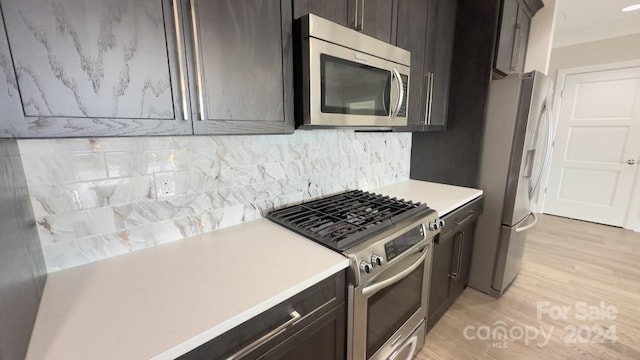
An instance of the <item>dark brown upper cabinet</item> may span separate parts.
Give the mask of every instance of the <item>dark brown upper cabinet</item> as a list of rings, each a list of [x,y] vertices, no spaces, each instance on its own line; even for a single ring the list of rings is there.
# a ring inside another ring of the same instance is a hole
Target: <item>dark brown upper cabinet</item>
[[[293,0],[293,18],[297,19],[305,15],[310,13],[314,14],[341,25],[347,27],[354,23],[352,19],[350,22],[349,11],[349,6],[350,0]]]
[[[293,0],[293,16],[295,20],[309,13],[314,14],[339,24],[361,32],[385,42],[395,44],[397,20],[398,18],[398,0]]]
[[[192,108],[196,109],[193,123],[195,134],[254,133],[284,133],[293,132],[293,77],[291,0],[281,0],[236,0],[208,1],[192,0],[189,8],[190,26],[189,40],[192,44],[190,72],[194,78],[192,89]]]
[[[192,134],[192,127],[188,117],[187,93],[180,88],[180,78],[186,71],[177,63],[178,41],[175,19],[170,1],[154,0],[127,1],[105,0],[1,0],[2,6],[22,107],[20,116],[5,118],[2,125],[3,130],[10,129],[12,137],[56,137],[134,135]]]
[[[494,69],[498,76],[505,76],[511,74],[524,72],[525,59],[529,34],[531,19],[543,6],[542,0],[503,0],[500,17],[494,62]]]
[[[349,26],[354,29],[368,35],[388,43],[395,44],[396,33],[397,7],[397,0],[349,0],[349,17],[350,21]]]
[[[411,63],[408,106],[408,127],[397,129],[398,131],[421,131],[425,124],[425,114],[428,101],[429,82],[425,74],[426,58],[426,49],[429,15],[429,6],[434,0],[399,0],[398,5],[398,18],[402,19],[398,24],[396,45],[411,52]]]
[[[293,80],[291,0],[267,0],[261,1],[239,0],[200,1],[196,0],[147,0],[133,1],[111,0],[0,0],[8,34],[0,33],[0,65],[3,71],[0,81],[0,101],[16,103],[18,110],[0,119],[0,137],[74,137],[152,135],[288,133],[293,132]]]
[[[441,131],[446,129],[451,67],[454,39],[457,0],[398,0],[397,46],[411,51],[411,70],[408,126],[396,130],[403,131]]]
[[[425,131],[441,131],[446,129],[449,101],[450,77],[452,69],[452,60],[455,30],[457,0],[429,0],[429,14],[426,52],[425,75],[430,75],[429,101],[425,116]]]

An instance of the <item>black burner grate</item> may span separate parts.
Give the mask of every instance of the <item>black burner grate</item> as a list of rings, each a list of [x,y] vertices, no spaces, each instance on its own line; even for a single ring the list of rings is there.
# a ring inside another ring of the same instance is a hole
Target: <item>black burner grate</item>
[[[401,200],[358,190],[354,190],[309,202],[273,211],[268,214],[268,218],[311,239],[337,250],[344,250],[355,245],[401,221],[415,215],[428,212],[429,208],[424,204]]]

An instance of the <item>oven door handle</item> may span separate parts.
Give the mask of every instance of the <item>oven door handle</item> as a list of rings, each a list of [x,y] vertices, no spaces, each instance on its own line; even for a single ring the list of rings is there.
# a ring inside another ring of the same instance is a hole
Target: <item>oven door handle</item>
[[[407,268],[399,273],[385,280],[366,287],[362,290],[362,294],[366,297],[372,296],[379,291],[389,286],[390,286],[406,277],[410,274],[420,266],[423,265],[427,255],[429,252],[429,247],[428,245],[421,250],[423,253],[417,261]]]

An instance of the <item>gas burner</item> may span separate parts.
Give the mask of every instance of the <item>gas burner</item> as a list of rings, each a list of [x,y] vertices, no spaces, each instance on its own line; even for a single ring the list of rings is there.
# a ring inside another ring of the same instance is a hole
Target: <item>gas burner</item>
[[[341,251],[354,246],[408,218],[420,214],[428,212],[429,208],[425,204],[412,202],[358,190],[351,191],[288,207],[270,212],[267,217],[273,221],[309,238],[333,249]]]

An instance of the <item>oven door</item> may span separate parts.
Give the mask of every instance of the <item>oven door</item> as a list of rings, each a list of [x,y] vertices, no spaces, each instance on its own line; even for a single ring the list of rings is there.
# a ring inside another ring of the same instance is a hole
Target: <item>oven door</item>
[[[352,325],[351,344],[353,360],[368,359],[387,359],[405,343],[417,327],[425,320],[428,306],[428,293],[432,255],[430,240],[404,255],[402,259],[376,277],[366,283],[355,288],[351,285],[349,293],[352,301],[351,316]]]
[[[309,118],[305,120],[305,124],[333,127],[338,126],[363,127],[380,127],[403,126],[407,125],[407,112],[409,76],[409,67],[314,38],[309,38],[309,83],[308,112]]]

